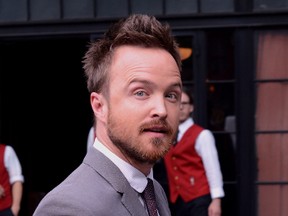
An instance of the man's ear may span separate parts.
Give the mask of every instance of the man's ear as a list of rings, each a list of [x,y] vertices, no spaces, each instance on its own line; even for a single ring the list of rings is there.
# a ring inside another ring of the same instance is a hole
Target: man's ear
[[[90,95],[90,101],[92,109],[96,118],[100,120],[101,121],[106,121],[107,113],[107,104],[106,100],[101,93],[92,92]]]
[[[194,105],[191,104],[190,107],[190,112],[191,114],[194,110]]]

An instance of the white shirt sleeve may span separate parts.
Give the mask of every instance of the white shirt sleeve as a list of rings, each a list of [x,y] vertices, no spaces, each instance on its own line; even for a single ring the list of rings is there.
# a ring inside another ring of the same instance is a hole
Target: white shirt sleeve
[[[11,146],[6,146],[4,154],[4,163],[9,175],[10,184],[12,184],[17,181],[25,182],[24,181],[24,177],[22,174],[22,168],[18,158],[14,150]]]
[[[202,159],[204,166],[209,185],[212,199],[217,198],[224,197],[224,193],[223,184],[222,174],[218,157],[218,153],[216,148],[215,141],[214,137],[211,131],[210,131],[206,129],[201,132],[196,140],[195,149]]]

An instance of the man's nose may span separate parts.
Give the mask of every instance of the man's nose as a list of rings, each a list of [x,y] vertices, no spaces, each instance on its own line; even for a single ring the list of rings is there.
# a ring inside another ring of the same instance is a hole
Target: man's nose
[[[153,115],[153,116],[166,117],[167,115],[167,109],[165,101],[166,100],[162,98],[160,99],[155,100],[154,104]]]

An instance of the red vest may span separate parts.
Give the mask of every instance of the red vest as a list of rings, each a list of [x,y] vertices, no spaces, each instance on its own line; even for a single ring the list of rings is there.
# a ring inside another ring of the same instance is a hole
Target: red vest
[[[9,180],[9,175],[5,167],[4,162],[4,153],[6,145],[0,144],[0,186],[1,184],[5,191],[5,197],[1,198],[0,199],[0,211],[11,207],[12,203],[11,186]]]
[[[205,172],[204,166],[200,156],[198,154],[195,149],[195,143],[196,139],[200,133],[204,129],[199,126],[194,124],[186,131],[180,141],[174,146],[170,149],[164,158],[167,175],[169,184],[170,202],[175,203],[179,195],[186,202],[190,201],[200,196],[206,195],[210,193],[208,182]]]

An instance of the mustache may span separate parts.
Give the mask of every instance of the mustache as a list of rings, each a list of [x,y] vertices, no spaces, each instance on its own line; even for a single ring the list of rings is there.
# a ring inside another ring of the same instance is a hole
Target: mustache
[[[168,124],[166,120],[157,119],[149,122],[145,123],[140,126],[140,133],[142,133],[146,131],[155,131],[165,133],[169,135],[172,135],[174,131],[172,127]]]

